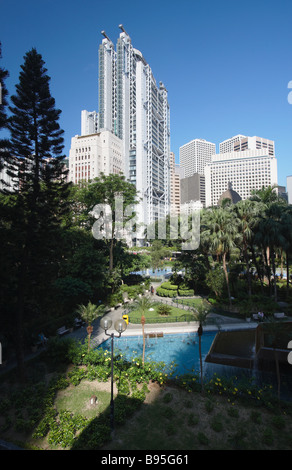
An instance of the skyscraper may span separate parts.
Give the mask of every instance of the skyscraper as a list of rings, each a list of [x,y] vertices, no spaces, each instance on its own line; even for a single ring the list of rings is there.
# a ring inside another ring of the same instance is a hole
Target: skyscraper
[[[274,152],[274,143],[272,142],[270,147],[265,145],[260,148],[248,148],[244,150],[234,150],[229,152],[213,155],[210,163],[205,168],[206,200],[206,206],[216,206],[221,196],[228,188],[231,184],[233,190],[237,192],[242,199],[250,198],[252,190],[257,190],[269,186],[277,185],[277,161]]]
[[[195,139],[180,147],[180,163],[181,167],[185,169],[185,177],[189,177],[196,173],[204,174],[204,169],[207,164],[211,162],[211,156],[216,153],[216,145],[203,139]]]
[[[287,176],[286,181],[287,181],[286,188],[287,186],[288,199],[288,203],[291,204],[292,204],[292,176]]]
[[[243,151],[248,149],[250,150],[265,149],[271,156],[275,155],[275,150],[274,141],[266,139],[261,137],[255,136],[252,137],[239,134],[224,141],[219,144],[219,153],[226,153],[236,151]]]
[[[168,98],[168,93],[162,82],[157,85],[150,67],[140,51],[133,47],[130,37],[121,24],[120,26],[121,32],[117,41],[116,51],[112,42],[103,30],[102,33],[104,37],[99,48],[99,123],[100,129],[107,129],[122,139],[125,165],[125,175],[135,186],[142,201],[137,210],[138,222],[148,224],[166,215],[169,211],[170,195],[170,166],[169,162],[170,150],[170,120]]]

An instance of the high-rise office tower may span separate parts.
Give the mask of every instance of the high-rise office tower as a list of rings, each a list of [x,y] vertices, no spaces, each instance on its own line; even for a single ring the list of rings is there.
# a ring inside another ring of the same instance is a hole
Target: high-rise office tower
[[[83,180],[87,181],[99,177],[102,173],[106,175],[113,174],[122,174],[124,171],[124,165],[122,139],[120,139],[111,132],[107,130],[102,130],[97,133],[91,133],[80,136],[76,136],[71,139],[71,146],[69,154],[69,180],[74,183],[78,183]]]
[[[219,144],[219,153],[225,153],[234,151],[234,145],[241,141],[241,139],[246,138],[246,136],[244,135],[239,134],[235,136],[234,136],[231,138],[227,139]]]
[[[180,212],[180,206],[181,202],[180,193],[180,182],[184,175],[184,170],[179,165],[175,163],[175,154],[172,152],[170,152],[170,215],[178,215]]]
[[[99,114],[95,111],[90,112],[85,110],[82,110],[81,115],[81,136],[97,133],[99,130]]]
[[[287,182],[286,186],[288,195],[288,203],[291,204],[292,204],[292,176],[287,176],[286,180]]]
[[[211,156],[216,153],[216,145],[203,139],[195,139],[180,147],[180,163],[181,167],[185,169],[185,177],[189,177],[196,173],[203,174],[205,166],[211,161]]]
[[[137,210],[138,222],[148,224],[166,215],[169,211],[170,195],[169,157],[170,153],[170,120],[167,90],[161,82],[157,85],[150,67],[140,51],[133,47],[130,37],[121,24],[120,26],[121,32],[117,41],[116,51],[112,42],[103,30],[102,33],[104,37],[99,48],[99,123],[100,129],[106,128],[123,140],[123,147],[125,167],[125,175],[135,186],[142,201]]]
[[[242,199],[250,198],[252,190],[257,190],[269,186],[277,185],[277,162],[274,149],[274,142],[263,138],[240,136],[239,140],[229,139],[234,149],[231,151],[226,151],[229,147],[228,140],[220,145],[221,153],[213,155],[210,163],[205,168],[206,200],[206,206],[216,206],[222,194],[231,186],[233,190],[237,192]],[[226,145],[225,148],[222,144]]]
[[[275,154],[275,150],[274,141],[260,137],[256,136],[251,137],[242,135],[238,135],[224,141],[219,144],[219,153],[224,153],[236,151],[252,150],[265,149],[269,155],[274,156]]]

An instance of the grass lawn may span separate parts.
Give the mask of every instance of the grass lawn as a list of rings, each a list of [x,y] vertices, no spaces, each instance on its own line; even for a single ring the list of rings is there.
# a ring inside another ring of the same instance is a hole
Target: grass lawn
[[[159,315],[158,311],[158,307],[161,303],[156,301],[153,306],[151,311],[147,311],[145,315],[146,323],[169,322],[179,322],[190,321],[195,320],[192,311],[183,308],[171,306],[170,315]],[[141,312],[137,310],[132,310],[129,314],[129,319],[131,323],[136,323],[136,324],[141,322]],[[189,303],[188,305],[195,308],[205,300],[197,298],[199,299],[184,299],[184,303],[188,301]]]
[[[224,450],[240,449],[245,450],[292,449],[291,430],[291,416],[276,409],[270,410],[259,407],[252,403],[248,406],[221,396],[203,396],[197,392],[190,392],[176,387],[168,386],[161,387],[157,384],[153,383],[148,385],[149,391],[141,408],[122,425],[117,425],[113,440],[103,447],[104,450],[197,450],[201,449]],[[110,400],[109,383],[82,381],[79,385],[59,393],[56,402],[57,409],[64,409],[90,417],[103,413],[109,405]],[[88,401],[93,392],[98,398],[98,404],[89,410]]]
[[[124,390],[117,395],[118,381],[114,385],[116,431],[112,438],[109,432],[110,380],[101,381],[84,378],[77,385],[69,381],[68,385],[59,389],[55,395],[49,394],[43,403],[48,405],[52,401],[48,421],[39,421],[43,415],[34,416],[41,397],[40,385],[36,385],[31,388],[11,390],[8,396],[6,386],[2,386],[0,418],[0,437],[24,448],[55,450],[64,448],[71,449],[77,444],[79,449],[89,449],[112,450],[170,450],[232,450],[236,449],[249,450],[287,450],[292,449],[292,407],[284,404],[278,405],[275,401],[271,402],[267,399],[265,390],[251,390],[251,395],[230,383],[226,396],[226,384],[218,377],[212,380],[212,385],[205,387],[205,395],[201,395],[198,379],[194,377],[179,385],[171,382],[162,384],[155,380],[144,382],[139,380],[142,373],[141,365],[131,365],[123,376],[123,385],[126,377],[131,374],[137,379],[131,382],[131,391]],[[138,407],[132,405],[145,385],[147,389]],[[42,430],[45,423],[49,423],[49,430],[44,435],[34,436],[35,429]],[[97,396],[97,403],[94,407],[90,403],[92,395]],[[198,385],[191,389],[190,383]],[[58,443],[53,442],[51,438],[58,439]],[[91,364],[87,370],[93,372]],[[80,366],[79,370],[85,370],[84,366]],[[63,446],[64,439],[68,444]]]
[[[175,387],[166,386],[155,390],[153,395],[125,425],[116,429],[115,438],[103,449],[112,450],[183,450],[253,450],[292,449],[291,424],[291,417],[275,410],[269,411],[263,408],[257,408],[253,403],[249,406],[240,404],[219,396],[203,396],[199,393],[191,393]]]
[[[91,382],[84,380],[77,387],[73,385],[66,389],[58,392],[56,403],[56,407],[57,411],[67,410],[75,414],[81,414],[87,418],[90,419],[95,417],[97,413],[103,413],[110,405],[110,393],[106,390],[102,390],[102,384],[97,382]],[[90,399],[93,395],[97,397],[97,405],[90,405]]]

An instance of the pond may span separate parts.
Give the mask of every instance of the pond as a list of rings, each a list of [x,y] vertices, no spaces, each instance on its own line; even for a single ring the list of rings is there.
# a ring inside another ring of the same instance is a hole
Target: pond
[[[168,373],[174,371],[176,375],[182,375],[188,373],[199,373],[200,369],[199,342],[199,336],[195,331],[190,333],[170,334],[165,334],[162,336],[157,335],[152,337],[146,334],[145,343],[145,361],[165,362],[165,372]],[[131,361],[134,357],[142,356],[143,350],[143,340],[142,335],[136,336],[123,336],[114,340],[114,350],[123,354],[126,359]],[[204,362],[216,336],[217,331],[206,331],[202,336],[202,344],[203,374],[212,376],[214,372],[223,370],[225,366]],[[111,350],[110,338],[103,343],[98,347],[106,350]],[[232,374],[238,368],[230,367],[225,368]]]

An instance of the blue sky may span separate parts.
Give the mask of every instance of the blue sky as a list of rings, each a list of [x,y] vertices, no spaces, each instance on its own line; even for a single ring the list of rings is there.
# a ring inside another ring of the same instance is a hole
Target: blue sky
[[[102,39],[101,30],[105,31],[115,44],[120,32],[118,26],[121,22],[132,39],[133,46],[141,51],[151,67],[157,83],[162,80],[168,91],[171,121],[171,149],[179,160],[179,147],[195,138],[202,138],[215,143],[218,151],[220,142],[239,133],[252,136],[256,135],[274,140],[278,165],[278,184],[286,186],[286,176],[292,174],[292,105],[288,101],[288,84],[292,79],[292,0],[257,0],[241,2],[234,0],[147,0],[0,0],[0,40],[2,44],[2,56],[1,65],[11,73],[7,85],[11,96],[14,92],[24,54],[34,46],[42,55],[51,78],[51,91],[56,101],[56,105],[62,112],[60,123],[65,132],[65,151],[68,156],[72,136],[80,133],[80,117],[82,109],[98,110],[98,47]]]

